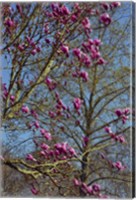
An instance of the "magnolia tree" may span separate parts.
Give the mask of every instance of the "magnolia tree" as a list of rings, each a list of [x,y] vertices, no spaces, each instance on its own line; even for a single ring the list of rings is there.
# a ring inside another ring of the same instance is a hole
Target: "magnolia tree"
[[[15,170],[26,178],[26,183],[30,189],[33,195],[46,196],[46,195],[59,196],[88,196],[94,198],[123,197],[130,197],[131,181],[130,150],[130,129],[129,116],[131,112],[129,102],[130,46],[129,36],[130,32],[130,3],[111,2],[103,3],[92,2],[88,3],[46,3],[3,4],[2,9],[2,52],[3,74],[2,82],[3,114],[2,118],[3,136],[3,153],[1,157],[3,169],[6,165],[12,169],[9,170]],[[128,14],[126,17],[126,10]],[[12,190],[10,193],[14,194]]]

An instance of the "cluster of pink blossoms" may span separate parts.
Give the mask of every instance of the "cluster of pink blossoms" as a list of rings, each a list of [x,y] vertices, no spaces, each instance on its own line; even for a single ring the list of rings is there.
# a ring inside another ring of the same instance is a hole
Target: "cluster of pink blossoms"
[[[61,160],[66,160],[71,158],[77,155],[77,154],[74,148],[70,146],[69,146],[67,142],[61,142],[63,143],[58,143],[53,146],[53,148],[52,148],[48,145],[44,143],[41,143],[39,146],[41,150],[40,151],[40,156],[44,157],[45,159],[54,161]],[[37,162],[38,161],[32,154],[28,154],[26,157],[26,160]]]
[[[73,102],[74,108],[78,111],[80,109],[83,102],[80,98],[75,98]]]
[[[105,132],[106,130],[107,134],[108,132],[112,139],[114,139],[116,141],[120,142],[121,143],[126,143],[126,141],[124,137],[125,136],[120,135],[116,135],[116,134],[112,132],[111,127],[107,127],[109,126],[105,127]]]
[[[45,82],[47,85],[50,91],[55,89],[57,85],[57,83],[50,78],[48,77],[46,77]]]
[[[69,112],[70,110],[68,106],[66,106],[60,98],[59,94],[56,92],[55,93],[56,103],[54,111],[49,111],[49,113],[48,113],[50,117],[51,119],[52,117],[52,119],[57,117],[58,116],[62,117],[63,116],[67,116],[65,117],[70,118],[70,116],[71,116]]]
[[[115,110],[115,114],[120,118],[122,119],[123,124],[125,124],[128,119],[128,115],[130,114],[130,108],[127,108],[123,109],[117,109]]]
[[[31,39],[28,35],[26,38],[28,45],[29,46],[32,48],[31,53],[33,56],[41,51],[41,48],[38,46],[36,44],[33,40],[34,39]]]
[[[2,92],[3,100],[6,100],[9,94],[8,90],[6,86],[6,83],[5,83],[3,84],[2,85]],[[15,100],[15,96],[14,95],[10,95],[9,97],[11,105],[12,104],[14,104]]]
[[[109,4],[110,3],[103,2],[105,3],[101,3],[101,7],[105,10],[112,10],[113,9],[121,6],[121,3],[119,2],[113,2]]]
[[[80,77],[80,79],[81,77],[84,82],[87,82],[89,78],[89,76],[87,72],[82,70],[83,71],[77,71],[72,73],[72,76],[78,78]]]
[[[112,167],[118,169],[116,170],[122,171],[127,168],[126,167],[125,165],[124,167],[120,161],[116,161],[118,162],[112,163]]]
[[[101,189],[101,186],[100,185],[95,183],[96,184],[91,184],[93,185],[89,186],[85,183],[78,180],[79,179],[74,178],[73,182],[74,184],[74,186],[79,187],[80,187],[82,191],[86,194],[91,195],[102,198],[108,198],[107,195],[104,195],[100,193]]]
[[[111,168],[117,169],[118,171],[122,171],[126,169],[127,167],[122,164],[121,161],[113,162],[107,158],[106,157],[103,153],[100,153],[102,160],[103,158],[106,162],[107,161]]]
[[[77,48],[73,49],[73,55],[81,62],[85,64],[85,66],[89,67],[92,63],[92,60],[96,62],[96,64],[101,65],[106,64],[106,61],[102,58],[100,53],[99,50],[100,45],[102,44],[100,40],[98,39],[93,39],[95,40],[89,39],[88,40],[88,41],[83,43],[82,45],[83,47],[83,51],[79,48]]]

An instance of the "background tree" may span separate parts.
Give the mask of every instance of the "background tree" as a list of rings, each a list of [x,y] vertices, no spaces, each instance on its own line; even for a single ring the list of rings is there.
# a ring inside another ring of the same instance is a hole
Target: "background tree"
[[[130,124],[128,120],[130,101],[130,61],[131,3],[122,3],[122,6],[119,2],[107,3],[95,3],[39,3],[23,4],[3,4],[2,10],[3,34],[3,47],[2,51],[3,71],[3,93],[3,112],[2,121],[4,132],[3,147],[3,165],[7,165],[12,169],[16,170],[26,177],[26,182],[31,185],[32,193],[41,195],[79,196],[106,197],[105,195],[116,197],[129,197],[131,186],[130,145]]]

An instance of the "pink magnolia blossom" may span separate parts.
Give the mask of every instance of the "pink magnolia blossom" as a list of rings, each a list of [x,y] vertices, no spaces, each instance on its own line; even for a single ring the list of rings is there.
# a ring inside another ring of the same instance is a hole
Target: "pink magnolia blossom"
[[[37,49],[33,49],[31,52],[32,55],[35,55],[37,53]]]
[[[26,160],[35,161],[37,161],[33,156],[32,154],[28,154],[26,157]]]
[[[116,108],[115,113],[118,117],[122,116],[123,113],[121,109],[117,109]]]
[[[89,56],[87,54],[83,53],[82,54],[82,61],[88,68],[91,64],[91,60]]]
[[[124,137],[125,136],[120,135],[122,136],[118,136],[118,141],[121,143],[126,143],[126,141]]]
[[[107,133],[112,133],[111,127],[106,126],[105,128],[104,128]]]
[[[37,119],[38,117],[38,115],[35,110],[31,109],[33,110],[30,111],[32,116]]]
[[[55,118],[56,116],[56,114],[54,112],[50,111],[48,112],[50,113],[48,113],[50,117],[51,118]]]
[[[10,28],[13,28],[15,25],[14,21],[9,18],[7,18],[4,23],[6,25]]]
[[[23,113],[29,113],[30,111],[28,107],[26,106],[22,106],[22,109],[21,109]]]
[[[74,50],[73,48],[73,54],[80,60],[82,53],[80,49],[79,48],[75,48]]]
[[[128,116],[124,115],[122,115],[122,120],[123,124],[125,124],[128,118]]]
[[[89,29],[91,25],[89,20],[90,19],[86,17],[82,22],[82,24],[85,29]]]
[[[18,47],[19,51],[22,51],[20,52],[24,51],[24,45],[21,45],[21,43]]]
[[[124,167],[120,161],[118,161],[115,163],[115,167],[119,170],[124,170]]]
[[[22,14],[22,8],[20,4],[17,4],[16,7],[19,13]]]
[[[40,155],[45,157],[46,156],[46,152],[44,151],[40,151]]]
[[[44,135],[45,138],[50,141],[51,139],[52,141],[52,138],[51,133],[48,132],[47,131]]]
[[[83,139],[84,144],[86,147],[89,141],[89,137],[85,136],[84,135]]]
[[[69,148],[69,152],[71,155],[72,156],[76,155],[76,152],[74,148],[70,147]]]
[[[14,102],[15,101],[15,97],[16,96],[12,95],[10,97],[11,102]]]
[[[34,125],[37,130],[40,126],[38,121],[35,121],[34,124]]]
[[[106,10],[108,10],[110,6],[109,5],[108,3],[101,3],[101,7],[105,9]]]
[[[45,80],[45,82],[47,85],[49,89],[50,90],[54,90],[55,89],[57,85],[56,82],[52,82],[54,81],[47,76]]]
[[[74,13],[71,17],[71,21],[75,22],[76,20],[77,22],[77,17]]]
[[[80,77],[83,78],[84,81],[87,82],[89,78],[89,76],[87,72],[85,71],[81,71],[80,73]]]
[[[67,58],[69,55],[69,47],[66,45],[62,45],[61,47],[61,51],[65,54],[66,54]]]
[[[36,195],[40,192],[33,186],[31,189],[31,192],[35,195]]]
[[[119,2],[113,2],[109,5],[111,5],[111,8],[116,8],[121,6],[121,3]]]
[[[101,190],[101,186],[98,184],[94,184],[93,183],[92,188],[95,192],[99,192]]]
[[[126,115],[130,114],[130,108],[125,108],[124,110],[123,108],[123,113]]]
[[[106,61],[101,57],[100,57],[97,62],[98,65],[101,65],[106,64]]]
[[[75,109],[78,110],[80,109],[82,104],[82,100],[79,98],[75,98],[73,102]]]
[[[93,45],[100,46],[102,42],[101,41],[100,39],[94,39],[93,43],[95,44]]]
[[[64,5],[61,7],[61,12],[65,15],[69,15],[70,13],[69,9]]]
[[[48,150],[50,148],[47,144],[43,143],[39,146],[44,150]]]
[[[108,13],[105,13],[100,16],[100,21],[106,25],[109,25],[111,22],[112,21]]]
[[[93,194],[93,190],[92,186],[88,186],[86,189],[89,194]]]
[[[81,183],[80,182],[78,179],[74,178],[73,182],[75,186],[80,186]]]

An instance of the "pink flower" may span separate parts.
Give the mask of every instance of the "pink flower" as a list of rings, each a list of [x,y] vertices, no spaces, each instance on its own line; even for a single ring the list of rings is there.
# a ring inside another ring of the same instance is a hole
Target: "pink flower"
[[[50,148],[47,144],[43,143],[39,146],[44,150],[48,150]]]
[[[85,146],[88,144],[89,140],[89,139],[86,135],[85,137],[84,135],[83,140]]]
[[[122,136],[118,136],[118,141],[121,143],[126,143],[125,138]]]
[[[13,103],[15,100],[15,96],[11,95],[10,98],[10,99]]]
[[[105,13],[100,16],[100,21],[106,25],[109,25],[111,23],[111,19],[108,13]]]
[[[53,81],[53,80],[48,77],[46,77],[45,82],[47,85],[49,89],[50,90],[54,90],[56,88],[57,84],[54,82]]]
[[[123,111],[124,114],[126,115],[130,114],[130,108],[125,108]]]
[[[46,43],[49,44],[50,44],[50,40],[49,39],[45,39]]]
[[[90,24],[89,18],[86,17],[82,22],[82,24],[85,29],[89,29],[91,25]]]
[[[23,45],[19,45],[18,47],[19,51],[23,52],[22,51],[24,50],[24,46]]]
[[[121,6],[121,3],[119,2],[112,2],[111,4],[111,8],[116,8]]]
[[[63,5],[61,8],[61,12],[65,15],[69,15],[70,13],[69,9],[67,7]]]
[[[44,135],[44,137],[48,140],[52,140],[52,137],[50,133],[48,132],[47,131]]]
[[[37,48],[36,46],[36,51],[39,53],[41,50],[42,49],[38,46]]]
[[[74,13],[71,17],[71,21],[75,22],[77,19],[77,17]]]
[[[34,125],[37,130],[40,126],[38,121],[35,121],[34,124]]]
[[[31,192],[35,195],[37,195],[39,191],[33,186],[31,189]]]
[[[73,54],[77,57],[78,57],[79,60],[81,57],[81,53],[82,53],[80,49],[79,48],[75,48],[74,50],[73,48]]]
[[[101,57],[100,57],[97,62],[98,65],[101,65],[106,64],[106,61]]]
[[[102,187],[98,184],[94,184],[93,183],[92,188],[95,192],[99,192],[101,188]]]
[[[22,106],[22,109],[21,109],[23,113],[29,113],[30,111],[28,107],[26,106]]]
[[[106,10],[110,9],[109,8],[109,4],[107,3],[101,3],[101,6]]]
[[[76,110],[79,110],[80,109],[82,104],[82,100],[79,98],[75,98],[73,103]]]
[[[80,186],[81,183],[80,182],[78,179],[74,178],[73,182],[75,186]]]
[[[83,54],[82,52],[82,61],[88,68],[91,64],[91,60],[90,58],[87,54]]]
[[[112,133],[111,127],[106,126],[105,128],[104,128],[107,133]]]
[[[120,161],[118,161],[115,163],[115,167],[119,170],[123,170],[124,168],[124,167]]]
[[[93,188],[90,186],[89,185],[86,189],[89,194],[93,194]]]
[[[35,118],[37,119],[38,117],[38,115],[35,110],[32,109],[31,111],[31,115]]]
[[[125,124],[128,118],[128,116],[124,115],[122,115],[122,120],[123,124]]]
[[[6,19],[4,23],[6,24],[4,25],[6,25],[10,28],[14,27],[15,25],[14,21],[9,18],[7,19]]]
[[[54,145],[55,148],[59,150],[60,150],[62,146],[61,143],[58,143]]]
[[[33,49],[31,52],[32,55],[35,55],[37,53],[37,49]]]
[[[22,14],[22,8],[19,3],[18,5],[17,3],[16,7],[19,13]]]
[[[54,112],[50,111],[49,111],[48,115],[49,113],[50,118],[54,118],[56,115]]]
[[[80,77],[82,77],[85,82],[87,82],[89,78],[88,75],[89,74],[85,71],[81,71],[80,73]]]
[[[115,114],[119,117],[123,114],[121,109],[116,109],[115,112]]]
[[[69,55],[69,47],[66,45],[62,45],[61,47],[61,51],[65,54],[66,54],[67,58]]]
[[[30,154],[29,154],[26,156],[26,160],[35,161],[37,160],[32,156],[34,155]]]
[[[93,43],[95,44],[93,45],[100,46],[101,44],[101,40],[99,39],[94,39]]]
[[[43,135],[47,132],[46,131],[45,129],[40,129],[41,134]]]
[[[75,149],[74,149],[71,147],[69,147],[69,152],[71,155],[72,156],[76,155],[76,153]]]

